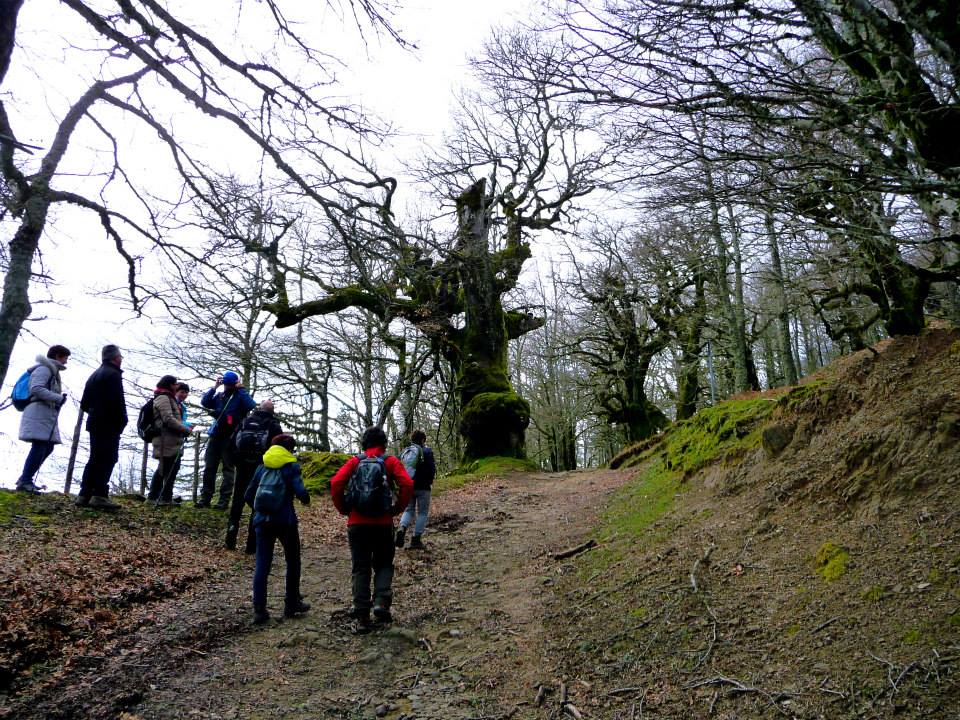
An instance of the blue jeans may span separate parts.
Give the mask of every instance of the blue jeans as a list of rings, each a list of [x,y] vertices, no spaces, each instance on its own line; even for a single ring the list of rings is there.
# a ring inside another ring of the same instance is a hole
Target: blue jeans
[[[52,453],[55,444],[51,441],[41,441],[35,440],[31,442],[31,448],[25,461],[22,474],[17,483],[19,485],[24,485],[33,482],[35,477],[41,466],[48,456]]]
[[[267,595],[267,581],[271,570],[274,553],[275,541],[279,540],[284,551],[286,562],[285,604],[289,607],[296,606],[300,599],[301,551],[298,524],[279,524],[267,521],[259,523],[255,526],[256,540],[256,557],[253,584],[253,603],[255,607],[266,605]]]
[[[416,520],[414,528],[414,535],[418,536],[422,535],[426,527],[431,498],[431,489],[424,490],[415,490],[414,494],[402,516],[400,522],[401,528],[405,530],[410,526],[416,510]]]

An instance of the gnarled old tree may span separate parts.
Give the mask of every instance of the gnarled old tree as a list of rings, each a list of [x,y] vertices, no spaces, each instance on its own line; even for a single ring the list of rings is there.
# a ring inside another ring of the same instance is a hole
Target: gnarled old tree
[[[53,208],[76,207],[98,217],[106,239],[127,264],[126,283],[135,312],[141,310],[142,300],[137,275],[142,253],[154,249],[175,260],[184,254],[163,225],[184,198],[211,193],[210,168],[224,159],[213,134],[266,160],[266,174],[280,175],[337,223],[368,202],[356,196],[355,188],[385,189],[355,148],[361,138],[379,136],[376,128],[363,113],[319,94],[336,80],[328,68],[332,56],[312,48],[305,29],[320,32],[312,7],[287,0],[237,3],[230,22],[223,23],[224,7],[191,2],[189,9],[160,0],[65,0],[43,3],[0,2],[0,157],[2,217],[16,228],[10,241],[0,316],[0,382],[5,376],[14,344],[31,311],[30,293],[34,264]],[[394,36],[376,0],[347,0],[341,9],[348,18],[366,17],[371,25]],[[32,105],[32,91],[42,84],[47,91],[42,102]],[[234,42],[240,32],[258,41],[250,44]],[[53,26],[61,31],[60,45],[51,42]],[[206,13],[210,20],[204,28],[193,21]],[[140,170],[147,155],[153,158],[148,171]],[[84,252],[89,258],[97,251],[84,242]],[[296,68],[296,75],[283,72],[282,66]],[[30,32],[43,22],[45,33]]]
[[[590,256],[598,258],[585,266],[572,258],[576,271],[574,293],[586,302],[581,323],[584,328],[571,351],[592,366],[592,383],[600,417],[616,427],[627,445],[645,439],[669,423],[668,416],[647,397],[648,374],[654,358],[675,342],[684,354],[684,367],[679,371],[677,413],[681,417],[692,415],[691,404],[695,409],[701,334],[705,323],[703,277],[700,258],[704,253],[703,243],[679,221],[664,217],[661,225],[633,231],[623,228],[599,229],[590,235],[587,247]]]
[[[556,72],[556,63],[529,51],[532,38],[516,35],[495,36],[475,66],[486,92],[463,99],[457,119],[457,129],[442,153],[428,159],[421,175],[444,197],[455,202],[456,226],[448,242],[436,242],[437,229],[409,235],[396,224],[388,203],[380,210],[380,232],[371,232],[372,224],[336,227],[335,234],[344,251],[345,264],[331,280],[312,269],[286,262],[281,249],[261,248],[275,263],[277,297],[267,308],[276,314],[278,326],[289,326],[312,316],[337,312],[348,307],[363,307],[389,322],[401,320],[415,327],[452,366],[460,411],[459,428],[464,440],[464,460],[496,455],[523,457],[530,406],[513,389],[507,366],[509,341],[542,325],[543,319],[525,307],[510,307],[508,299],[531,252],[529,234],[561,225],[575,200],[595,188],[609,161],[604,147],[594,140],[582,142],[591,131],[578,107],[553,100],[544,92],[546,76]],[[285,291],[289,277],[301,278],[308,274],[321,297],[297,303]]]

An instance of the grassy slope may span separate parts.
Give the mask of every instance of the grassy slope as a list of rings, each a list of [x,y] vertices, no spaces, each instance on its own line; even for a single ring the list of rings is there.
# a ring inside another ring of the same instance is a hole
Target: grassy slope
[[[632,717],[638,706],[657,717],[923,717],[956,717],[960,711],[960,602],[957,499],[960,492],[960,334],[938,331],[921,338],[885,342],[878,357],[863,353],[823,372],[811,382],[791,391],[732,400],[675,426],[655,441],[625,452],[615,463],[638,470],[634,479],[615,497],[598,531],[599,549],[572,560],[551,604],[551,638],[543,652],[572,685],[575,703],[603,717]],[[784,450],[774,443],[762,441],[779,436],[789,439]]]

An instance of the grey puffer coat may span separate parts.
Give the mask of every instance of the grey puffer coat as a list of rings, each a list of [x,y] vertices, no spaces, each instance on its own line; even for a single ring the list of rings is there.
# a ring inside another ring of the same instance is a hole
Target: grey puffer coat
[[[19,439],[23,441],[45,441],[57,444],[61,443],[58,425],[58,417],[63,400],[60,373],[66,366],[53,359],[38,354],[30,376],[30,392],[31,401],[23,411],[19,431]]]
[[[185,439],[191,433],[191,428],[182,422],[181,408],[172,394],[166,391],[156,390],[154,400],[154,415],[155,421],[160,428],[160,433],[152,440],[153,455],[154,459],[173,457],[179,454]]]

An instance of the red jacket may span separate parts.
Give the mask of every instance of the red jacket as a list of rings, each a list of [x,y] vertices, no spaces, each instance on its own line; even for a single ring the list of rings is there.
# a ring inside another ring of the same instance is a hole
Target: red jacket
[[[348,525],[364,524],[379,525],[392,525],[392,515],[400,514],[406,507],[413,496],[414,486],[402,462],[394,456],[385,456],[384,461],[388,479],[397,491],[397,500],[389,515],[374,517],[365,516],[354,510],[350,510],[348,516]],[[332,498],[335,506],[340,513],[346,515],[344,500],[344,495],[348,482],[359,462],[359,457],[353,456],[333,476],[330,483]],[[384,447],[366,449],[365,453],[367,457],[382,456],[386,453]]]

